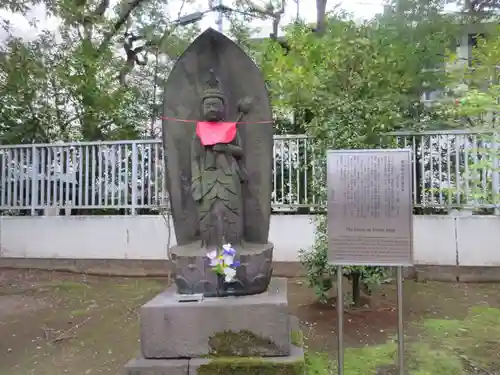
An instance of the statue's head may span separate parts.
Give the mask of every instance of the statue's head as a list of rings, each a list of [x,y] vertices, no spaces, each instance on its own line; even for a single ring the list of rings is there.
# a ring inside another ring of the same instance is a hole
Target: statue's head
[[[207,82],[207,87],[204,92],[202,99],[202,111],[204,119],[208,121],[222,121],[225,116],[225,97],[223,93],[219,87],[219,82],[213,70],[210,70],[209,74],[209,78]]]

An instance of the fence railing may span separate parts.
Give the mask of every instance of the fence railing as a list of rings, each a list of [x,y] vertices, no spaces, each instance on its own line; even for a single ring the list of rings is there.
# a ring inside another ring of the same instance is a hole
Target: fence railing
[[[160,140],[135,140],[125,141],[85,142],[0,146],[0,210],[28,210],[33,214],[46,208],[53,207],[89,210],[102,209],[125,209],[133,214],[142,209],[158,208],[167,196],[164,180],[163,148]],[[273,187],[272,204],[275,211],[288,211],[303,207],[313,207],[320,204],[310,188],[310,182],[314,177],[310,139],[302,135],[274,136]]]
[[[498,214],[500,198],[500,175],[499,171],[500,149],[500,133],[489,131],[457,130],[442,131],[410,132],[396,132],[387,134],[398,148],[412,148],[413,160],[413,196],[414,206],[418,207],[448,210],[452,209],[493,210]]]
[[[160,140],[136,140],[128,141],[66,143],[0,146],[0,210],[34,215],[47,208],[69,208],[89,213],[96,210],[117,209],[133,214],[146,210],[156,209],[163,204],[167,195],[164,183],[163,148]],[[388,145],[413,149],[413,200],[415,206],[448,210],[452,208],[493,209],[498,202],[499,184],[497,136],[490,132],[457,131],[429,132],[416,133],[390,133],[384,137]],[[273,182],[272,206],[275,211],[295,211],[304,208],[321,208],[323,203],[314,192],[313,185],[322,171],[315,169],[313,140],[303,135],[276,136],[274,141]]]

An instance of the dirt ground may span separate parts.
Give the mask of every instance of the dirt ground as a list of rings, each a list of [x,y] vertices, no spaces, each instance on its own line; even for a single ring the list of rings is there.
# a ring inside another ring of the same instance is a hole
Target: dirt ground
[[[127,361],[138,354],[139,348],[139,337],[137,313],[140,306],[166,287],[167,281],[148,279],[91,277],[71,274],[14,270],[0,270],[0,370],[0,374],[16,375],[101,374],[118,375]],[[404,313],[408,336],[417,335],[412,325],[427,319],[443,319],[451,322],[468,316],[471,307],[484,306],[500,309],[500,285],[490,284],[417,283],[413,281],[404,281]],[[345,334],[346,346],[356,348],[386,343],[396,333],[396,286],[389,284],[381,287],[380,291],[366,300],[366,305],[359,309],[348,309],[345,313]],[[315,302],[314,294],[302,279],[291,279],[289,283],[289,301],[291,312],[299,318],[303,326],[307,350],[333,354],[336,350],[336,314],[334,305],[320,305]],[[493,337],[493,342],[498,343],[499,338]]]
[[[433,282],[418,283],[412,280],[406,280],[404,284],[403,302],[404,318],[407,334],[413,323],[427,319],[462,319],[466,317],[471,307],[481,305],[500,308],[500,285],[494,284],[445,283]],[[397,311],[396,284],[381,285],[381,289],[369,298],[365,297],[366,303],[362,309],[346,309],[344,315],[344,332],[346,345],[352,347],[358,347],[386,342],[388,338],[396,334],[397,326]],[[334,297],[331,305],[322,305],[316,302],[313,291],[309,289],[304,280],[289,280],[289,302],[295,315],[299,317],[306,332],[309,347],[326,352],[336,351],[337,339],[335,333],[337,328],[336,302]],[[348,294],[350,286],[346,284],[344,292]]]

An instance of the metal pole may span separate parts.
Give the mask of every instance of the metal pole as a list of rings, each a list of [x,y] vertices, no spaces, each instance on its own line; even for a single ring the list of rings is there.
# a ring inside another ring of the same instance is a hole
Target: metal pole
[[[223,0],[219,0],[219,4],[218,5],[219,7],[217,25],[218,23],[218,30],[221,34],[223,31],[223,15],[222,6]]]
[[[344,316],[343,285],[343,267],[338,265],[337,270],[337,325],[338,347],[338,375],[343,375],[344,365],[344,336],[343,332],[344,324],[343,320]]]
[[[401,375],[405,375],[404,362],[404,336],[403,313],[403,286],[402,267],[398,265],[397,270],[397,304],[398,326],[397,330],[398,342],[398,352],[399,374]]]

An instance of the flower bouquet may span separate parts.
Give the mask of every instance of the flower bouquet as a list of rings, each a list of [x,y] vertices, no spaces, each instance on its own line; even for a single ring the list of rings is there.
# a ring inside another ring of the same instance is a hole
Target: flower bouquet
[[[210,262],[210,267],[222,278],[224,278],[224,283],[232,283],[236,275],[236,268],[241,264],[237,261],[235,261],[236,251],[230,244],[224,244],[221,251],[214,250],[207,253],[207,257]]]

